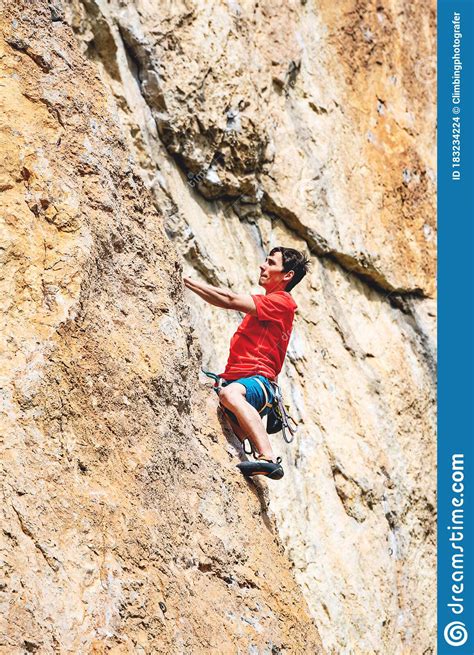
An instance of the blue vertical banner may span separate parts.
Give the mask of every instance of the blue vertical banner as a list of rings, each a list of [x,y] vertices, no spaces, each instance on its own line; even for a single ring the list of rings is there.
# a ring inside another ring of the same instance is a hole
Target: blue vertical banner
[[[473,98],[474,86],[474,0],[438,0],[438,267],[439,312],[438,333],[439,355],[438,400],[439,415],[438,427],[438,655],[474,655],[474,464],[473,457],[474,425],[473,345],[474,331],[474,228],[473,130],[474,124]]]

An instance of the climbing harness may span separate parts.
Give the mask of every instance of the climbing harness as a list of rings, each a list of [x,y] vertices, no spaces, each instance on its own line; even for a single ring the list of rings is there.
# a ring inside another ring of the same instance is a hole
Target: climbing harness
[[[297,423],[287,412],[283,400],[279,385],[275,382],[269,381],[273,388],[274,392],[274,398],[273,403],[269,402],[267,389],[263,383],[257,378],[255,379],[262,389],[265,399],[264,405],[258,411],[260,415],[267,407],[271,408],[267,418],[267,433],[272,434],[281,431],[285,442],[289,444],[293,441],[297,428]],[[216,374],[201,368],[201,371],[207,376],[215,380],[213,388],[219,396],[224,384],[225,380]],[[243,443],[243,449],[245,454],[253,454],[255,457],[255,451],[249,441],[250,451],[246,449],[246,442],[250,440],[245,439]],[[293,425],[289,425],[291,420]]]
[[[264,394],[265,399],[265,403],[261,409],[257,412],[262,413],[267,407],[272,409],[273,405],[273,404],[268,402],[268,395],[267,390],[264,384],[256,377],[255,376],[255,381],[258,383],[262,390]]]
[[[205,370],[201,368],[202,372],[209,377],[215,380],[213,388],[218,395],[222,389],[226,380],[215,374],[209,371],[205,371]],[[264,405],[258,410],[259,415],[268,407],[273,407],[272,403],[269,403],[268,398],[268,394],[267,390],[262,382],[256,378],[256,382],[260,385],[263,391],[265,399]]]

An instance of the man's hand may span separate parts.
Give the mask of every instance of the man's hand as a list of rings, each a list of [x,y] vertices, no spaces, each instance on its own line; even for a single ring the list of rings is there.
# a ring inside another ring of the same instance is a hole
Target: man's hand
[[[188,277],[183,278],[184,285],[209,303],[215,306],[226,309],[231,309],[245,313],[256,315],[256,308],[255,303],[251,295],[245,294],[237,294],[227,289],[215,287],[199,282]]]

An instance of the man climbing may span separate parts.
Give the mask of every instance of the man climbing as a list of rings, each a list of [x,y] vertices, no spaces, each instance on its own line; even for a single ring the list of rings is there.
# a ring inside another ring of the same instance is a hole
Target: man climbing
[[[257,460],[242,462],[237,466],[246,475],[265,475],[273,479],[280,479],[284,475],[280,456],[275,460],[269,438],[261,419],[270,411],[275,396],[271,382],[275,382],[282,367],[291,333],[295,311],[297,306],[289,292],[302,280],[308,270],[309,260],[304,254],[291,248],[274,247],[260,268],[259,285],[265,289],[265,295],[237,294],[227,289],[215,287],[184,277],[184,285],[212,305],[225,309],[235,310],[246,314],[230,342],[230,351],[225,371],[218,376],[216,384],[220,402],[233,430],[241,441],[249,439]]]

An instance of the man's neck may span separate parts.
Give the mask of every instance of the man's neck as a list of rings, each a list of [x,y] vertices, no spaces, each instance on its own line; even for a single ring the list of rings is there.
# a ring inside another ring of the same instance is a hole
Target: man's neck
[[[279,291],[285,291],[285,288],[286,284],[284,285],[279,284],[274,288],[265,289],[265,295],[267,295],[270,293],[276,292]]]

